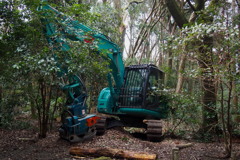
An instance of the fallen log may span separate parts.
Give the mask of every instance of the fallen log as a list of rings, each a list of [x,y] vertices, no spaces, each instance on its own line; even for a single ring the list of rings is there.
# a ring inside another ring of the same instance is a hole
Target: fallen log
[[[38,140],[38,138],[37,137],[33,137],[29,138],[30,137],[26,138],[17,137],[17,140],[22,141],[28,141],[37,142]]]
[[[193,146],[193,144],[192,143],[189,143],[185,144],[180,144],[176,145],[177,148],[182,149]]]
[[[128,151],[118,149],[104,148],[92,148],[86,149],[79,147],[71,147],[69,151],[69,152],[71,155],[84,156],[97,157],[104,156],[108,157],[125,159],[138,160],[156,160],[157,156],[156,154],[143,153]]]

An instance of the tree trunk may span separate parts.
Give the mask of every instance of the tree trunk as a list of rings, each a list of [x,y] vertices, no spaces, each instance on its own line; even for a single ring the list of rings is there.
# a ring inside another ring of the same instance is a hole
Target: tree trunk
[[[167,65],[168,71],[169,72],[165,73],[164,83],[166,87],[167,86],[169,85],[169,78],[171,74],[172,70],[173,60],[172,55],[173,53],[171,48],[169,47],[169,49],[167,51]],[[168,25],[169,31],[168,31],[171,35],[175,35],[174,34],[176,30],[176,26],[177,27],[176,23],[172,24],[171,19],[171,17],[169,17],[168,21]],[[173,46],[172,45],[172,41],[169,41],[168,44],[168,46]]]
[[[199,54],[200,52],[199,59],[199,66],[202,71],[202,87],[203,93],[202,100],[203,106],[202,110],[203,114],[203,119],[202,128],[204,133],[211,130],[211,129],[215,129],[216,124],[218,123],[218,119],[216,109],[216,97],[217,99],[216,92],[214,76],[214,72],[212,66],[212,54],[213,38],[211,37],[206,36],[203,38],[203,42],[202,47],[199,48]]]
[[[0,86],[0,112],[1,114],[2,112],[2,105],[3,93],[3,89],[1,85]],[[2,116],[2,115],[0,114],[0,124],[1,126]]]
[[[122,10],[122,2],[118,0],[114,0],[114,4],[115,8],[118,12],[118,16],[120,21],[119,24],[119,32],[121,36],[121,39],[120,44],[119,42],[121,48],[124,48],[125,37],[126,31],[126,27],[124,23],[125,15],[125,10]]]
[[[178,79],[176,88],[175,93],[180,93],[183,85],[183,78],[184,80],[183,72],[185,68],[186,54],[182,54],[181,56],[178,72]]]
[[[232,130],[231,119],[231,115],[230,111],[231,109],[231,105],[232,87],[232,82],[229,82],[229,85],[227,86],[228,96],[228,97],[225,101],[224,96],[224,94],[226,91],[223,86],[223,82],[220,82],[221,94],[221,99],[220,103],[221,109],[221,117],[222,123],[223,135],[225,146],[225,157],[228,158],[231,156],[232,150]],[[227,100],[227,105],[224,105],[224,104]],[[227,108],[227,113],[225,109],[225,108]]]
[[[50,109],[52,96],[53,86],[52,88],[51,83],[49,84],[43,80],[39,80],[39,90],[41,101],[41,103],[39,104],[37,104],[38,117],[39,121],[39,126],[40,130],[39,137],[41,138],[45,138],[47,134],[48,128],[49,127],[48,125]],[[51,79],[50,81],[52,82]]]
[[[234,105],[233,112],[236,113],[237,113],[239,109],[238,104],[239,106],[239,104],[238,100],[239,102],[238,94],[237,90],[236,81],[233,81],[233,107]],[[233,0],[232,3],[232,10],[233,18],[238,17],[236,16],[240,16],[240,4],[238,4],[238,5],[237,7],[237,3],[236,5],[237,0],[235,1]],[[239,58],[238,56],[234,62],[233,67],[233,69],[235,73],[240,74],[239,73],[239,70],[238,73],[237,72],[236,68],[238,68],[238,71],[240,68],[240,67],[238,63],[239,63]],[[239,34],[238,36],[240,41],[240,21],[237,25],[239,30]],[[238,13],[236,13],[236,8],[238,7]],[[235,54],[239,54],[240,53],[240,49],[238,49],[238,53]],[[239,1],[238,3],[239,3],[240,3]]]
[[[46,138],[48,129],[48,123],[44,122],[46,121],[44,119],[43,122],[42,122],[40,127],[39,138]]]
[[[3,97],[3,88],[1,84],[0,87],[0,114],[1,112],[1,106],[3,105],[1,105]]]
[[[34,84],[32,83],[31,82],[28,86],[28,95],[30,103],[31,111],[31,117],[33,118],[37,116],[36,111],[36,105],[31,91],[32,91],[35,89],[33,88]]]
[[[36,117],[37,113],[36,115],[36,107],[33,99],[31,97],[30,102],[31,112],[31,116],[32,118]]]
[[[69,152],[71,155],[86,156],[97,157],[104,156],[108,157],[124,159],[141,160],[156,160],[157,156],[156,154],[143,153],[133,152],[132,152],[128,150],[123,150],[107,148],[94,148],[86,149],[78,147],[72,147]]]

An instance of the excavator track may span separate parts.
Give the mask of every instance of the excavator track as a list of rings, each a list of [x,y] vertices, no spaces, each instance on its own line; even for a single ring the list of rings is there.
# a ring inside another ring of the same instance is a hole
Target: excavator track
[[[107,119],[106,117],[99,117],[101,118],[97,121],[96,125],[97,135],[103,135],[105,132],[107,128],[107,121],[106,123]]]
[[[159,120],[144,120],[144,123],[148,124],[147,125],[147,139],[150,141],[155,141],[153,142],[160,141],[161,141],[162,137],[162,122]]]

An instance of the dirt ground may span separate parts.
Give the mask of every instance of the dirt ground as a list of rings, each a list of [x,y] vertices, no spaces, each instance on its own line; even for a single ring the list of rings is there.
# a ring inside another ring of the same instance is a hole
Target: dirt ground
[[[141,138],[135,136],[123,130],[118,128],[109,130],[102,136],[98,136],[87,142],[71,144],[68,142],[59,138],[57,130],[53,132],[48,134],[47,138],[43,139],[38,139],[35,132],[27,130],[10,130],[0,129],[0,160],[73,160],[78,159],[68,153],[71,146],[77,146],[85,148],[95,148],[108,147],[116,149],[121,149],[131,151],[153,153],[157,154],[159,160],[171,160],[172,148],[179,144],[193,143],[193,146],[180,150],[180,160],[214,160],[221,159],[222,154],[223,156],[224,147],[223,143],[202,143],[191,141],[176,139],[167,139],[167,138],[160,142],[149,142],[145,140],[144,136],[141,136]],[[237,159],[240,159],[240,139],[235,139],[233,146],[233,152],[237,154]],[[77,157],[83,159],[95,159],[90,157]]]

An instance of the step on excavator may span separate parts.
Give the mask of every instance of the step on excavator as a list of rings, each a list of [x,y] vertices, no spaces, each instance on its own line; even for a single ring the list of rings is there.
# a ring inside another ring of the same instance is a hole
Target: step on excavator
[[[68,77],[70,83],[61,88],[67,92],[68,99],[67,104],[67,110],[63,112],[62,121],[62,125],[59,130],[60,136],[61,137],[72,142],[78,142],[92,137],[96,134],[101,135],[109,128],[117,126],[121,126],[145,128],[148,140],[151,141],[159,141],[162,137],[162,125],[161,120],[168,117],[168,107],[166,98],[161,94],[163,90],[163,83],[164,73],[153,64],[131,65],[127,67],[124,67],[122,52],[119,46],[113,42],[106,36],[91,29],[68,16],[65,15],[49,5],[47,0],[43,0],[38,10],[43,14],[42,23],[44,26],[44,32],[50,46],[51,46],[56,50],[61,50],[67,53],[71,47],[67,42],[68,40],[81,42],[95,45],[96,54],[103,53],[110,61],[109,67],[112,71],[107,75],[108,86],[101,91],[98,98],[97,111],[102,115],[108,115],[106,116],[97,116],[93,114],[87,114],[86,98],[87,98],[86,88],[82,80],[76,74]],[[63,68],[62,71],[67,73],[67,68]],[[116,118],[109,118],[110,115]]]

